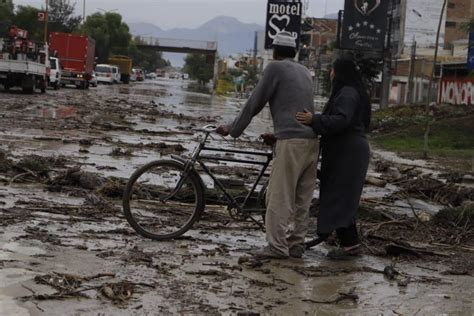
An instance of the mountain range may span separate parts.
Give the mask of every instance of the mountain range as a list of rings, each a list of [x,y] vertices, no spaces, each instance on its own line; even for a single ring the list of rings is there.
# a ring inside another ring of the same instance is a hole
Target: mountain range
[[[156,37],[178,39],[202,40],[211,41],[218,41],[218,51],[220,56],[225,56],[237,53],[243,53],[254,48],[255,32],[264,30],[264,26],[253,23],[243,23],[233,17],[219,16],[214,18],[195,29],[179,28],[164,30],[157,26],[151,23],[128,23],[130,31],[133,35],[147,37],[149,36]],[[181,55],[164,53],[164,58],[169,59],[174,66],[180,66],[184,63],[183,59],[184,55]]]

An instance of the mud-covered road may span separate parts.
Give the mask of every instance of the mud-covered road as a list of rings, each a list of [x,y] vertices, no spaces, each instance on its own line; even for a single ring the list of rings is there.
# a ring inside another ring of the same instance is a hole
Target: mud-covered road
[[[226,314],[324,315],[345,314],[376,315],[447,314],[472,315],[474,311],[474,227],[469,218],[438,218],[434,215],[446,206],[465,207],[473,197],[472,177],[458,176],[423,161],[407,161],[385,152],[375,151],[362,204],[360,226],[365,255],[353,261],[330,261],[324,256],[331,244],[319,246],[305,253],[303,259],[276,260],[268,262],[244,262],[238,258],[246,256],[251,249],[265,244],[264,233],[253,222],[236,222],[229,217],[224,206],[206,208],[206,216],[182,239],[165,242],[153,242],[136,235],[122,215],[120,199],[124,182],[136,168],[145,163],[172,154],[189,155],[202,135],[192,129],[206,124],[226,122],[235,116],[244,101],[193,92],[186,81],[162,79],[133,85],[104,86],[86,91],[64,89],[31,96],[18,93],[0,93],[0,315],[159,315],[163,314],[202,315]],[[239,141],[216,138],[210,141],[221,147],[269,150],[257,141],[259,134],[272,131],[270,114],[265,109]],[[213,167],[220,176],[250,181],[255,173],[254,167],[221,164]],[[204,177],[208,187],[213,184]]]

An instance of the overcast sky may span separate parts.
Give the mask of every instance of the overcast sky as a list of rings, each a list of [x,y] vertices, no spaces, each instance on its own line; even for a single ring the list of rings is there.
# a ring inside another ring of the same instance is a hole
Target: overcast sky
[[[257,23],[264,26],[266,11],[266,0],[86,0],[86,14],[102,10],[115,10],[121,14],[127,22],[150,22],[164,29],[179,27],[194,28],[206,22],[216,16],[223,15],[235,17],[243,22]],[[322,17],[326,14],[334,13],[343,8],[344,0],[309,0],[309,8],[307,15],[315,17]],[[46,0],[12,0],[17,5],[31,5],[39,8]],[[71,0],[72,3],[76,2],[76,9],[78,14],[82,15],[83,0]]]

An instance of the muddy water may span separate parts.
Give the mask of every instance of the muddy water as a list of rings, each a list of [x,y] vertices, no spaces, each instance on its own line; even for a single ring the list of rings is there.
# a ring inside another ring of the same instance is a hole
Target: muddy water
[[[444,283],[411,282],[405,288],[375,272],[329,273],[323,276],[311,275],[312,270],[332,271],[340,269],[356,270],[362,266],[383,270],[391,261],[369,255],[350,262],[336,262],[325,260],[326,246],[320,246],[306,253],[304,258],[269,262],[258,268],[237,266],[237,260],[251,249],[265,244],[264,235],[254,224],[229,221],[203,221],[187,234],[187,239],[168,242],[152,242],[135,235],[120,213],[100,214],[96,217],[74,212],[72,207],[83,206],[84,198],[69,196],[63,193],[48,193],[41,185],[13,184],[0,187],[1,208],[20,216],[27,214],[21,221],[1,226],[0,241],[0,315],[84,315],[231,314],[249,311],[265,314],[288,315],[381,314],[385,315],[414,314],[473,314],[474,283],[471,276],[441,276],[444,266],[431,262],[421,267],[417,263],[399,262],[397,268],[415,277],[438,276]],[[18,95],[1,94],[8,106],[3,115],[15,122],[0,130],[2,149],[8,148],[18,159],[26,154],[50,155],[64,155],[86,170],[104,175],[126,178],[139,166],[149,161],[169,155],[158,150],[139,148],[134,145],[155,143],[182,144],[186,149],[183,155],[189,155],[201,137],[191,129],[207,124],[231,121],[242,105],[242,100],[225,98],[190,91],[186,81],[159,80],[128,86],[99,87],[88,92],[66,89],[20,99]],[[113,303],[94,290],[85,292],[91,298],[37,301],[18,299],[23,296],[55,293],[52,287],[36,284],[32,278],[54,271],[84,276],[107,272],[116,274],[115,278],[90,281],[90,286],[125,280],[156,285],[154,289],[138,286],[131,300],[124,304]],[[268,110],[263,110],[244,134],[243,140],[253,141],[262,133],[272,131]],[[349,300],[334,304],[322,304],[313,302],[331,300],[341,292],[347,292],[354,287],[359,299],[357,304]],[[377,188],[368,186],[363,195],[367,198],[379,198],[396,191],[396,187]],[[216,136],[211,142],[217,146],[246,148],[247,143],[226,141]],[[116,146],[134,148],[131,157],[113,157],[109,154]],[[184,119],[146,114],[152,109],[180,114],[194,119]],[[55,205],[60,213],[51,213],[43,205]],[[250,145],[253,150],[268,150],[261,145]],[[217,270],[216,275],[205,275],[204,270]],[[112,125],[96,129],[92,123]],[[80,140],[91,140],[91,145],[81,145]],[[149,108],[133,107],[138,104],[149,104]],[[113,106],[104,110],[105,103]],[[223,216],[222,209],[215,217]],[[420,205],[421,208],[437,207]],[[214,122],[207,117],[218,118]]]

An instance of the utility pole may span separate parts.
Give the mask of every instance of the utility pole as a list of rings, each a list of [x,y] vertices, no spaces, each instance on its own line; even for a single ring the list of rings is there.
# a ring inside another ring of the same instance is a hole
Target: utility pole
[[[439,44],[439,40],[442,23],[445,9],[447,4],[447,0],[444,0],[443,3],[440,15],[436,38],[435,48],[433,61],[432,70],[430,77],[428,91],[428,96],[426,105],[425,110],[425,115],[427,116],[424,137],[424,145],[423,154],[426,159],[428,156],[428,139],[430,130],[430,126],[431,122],[427,119],[430,113],[430,104],[432,99],[432,95],[433,81],[435,73],[437,61]]]
[[[44,29],[44,43],[47,43],[48,39],[48,30],[49,10],[49,1],[47,0],[45,0],[46,5],[45,8]]]
[[[414,38],[413,41],[411,49],[410,69],[409,76],[408,87],[407,96],[405,102],[406,103],[415,103],[413,96],[415,95],[414,92],[414,80],[416,65],[416,50],[417,44]]]
[[[389,23],[387,37],[387,42],[386,47],[383,53],[383,63],[382,84],[382,88],[380,102],[380,108],[384,109],[388,107],[389,100],[390,88],[392,77],[392,50],[391,46],[392,26],[392,12],[388,15]]]
[[[83,0],[83,24],[85,24],[86,14],[86,0]]]

